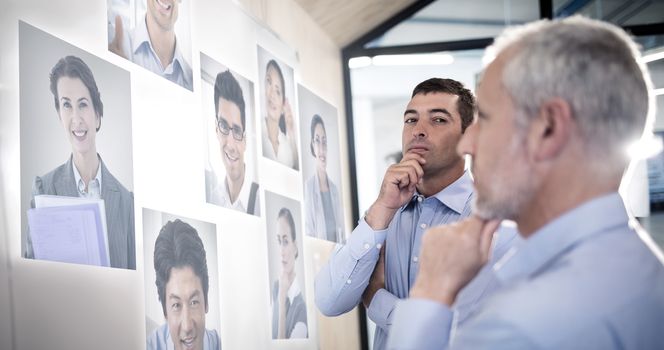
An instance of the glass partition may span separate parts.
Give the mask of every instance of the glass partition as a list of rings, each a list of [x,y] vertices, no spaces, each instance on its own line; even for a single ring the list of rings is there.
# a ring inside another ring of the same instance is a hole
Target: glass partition
[[[554,17],[563,17],[575,14],[580,14],[592,18],[599,19],[622,26],[629,26],[651,24],[664,22],[664,1],[660,0],[636,0],[632,1],[618,0],[553,0]]]
[[[462,4],[454,0],[437,0],[422,9],[412,16],[386,32],[381,36],[366,44],[365,48],[429,43],[466,40],[493,37],[499,34],[506,26],[528,22],[539,18],[540,11],[538,2],[531,0],[480,0],[466,1]]]

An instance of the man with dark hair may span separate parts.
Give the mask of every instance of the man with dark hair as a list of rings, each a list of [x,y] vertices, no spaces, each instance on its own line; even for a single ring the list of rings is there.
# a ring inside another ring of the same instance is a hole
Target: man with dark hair
[[[218,182],[216,174],[206,171],[206,200],[210,203],[256,215],[260,215],[260,209],[257,183],[247,180],[244,156],[246,149],[246,118],[245,103],[240,85],[231,72],[227,71],[217,74],[214,90],[216,133],[223,165],[226,171],[226,175],[223,182]]]
[[[178,219],[168,222],[163,226],[155,242],[154,257],[154,265],[158,294],[167,323],[158,328],[147,338],[147,348],[151,350],[180,349],[191,349],[202,350],[221,349],[221,343],[217,331],[205,329],[205,315],[209,310],[208,298],[209,282],[205,249],[202,241],[193,227]]]
[[[463,84],[455,80],[439,78],[432,78],[418,84],[414,89],[411,98],[418,94],[439,93],[444,93],[457,96],[458,97],[456,105],[461,121],[461,129],[462,133],[465,132],[466,128],[472,123],[476,109],[476,103],[475,98],[470,90],[466,89]]]
[[[350,236],[346,246],[337,246],[330,259],[317,276],[315,286],[315,300],[322,313],[329,316],[342,314],[352,309],[361,301],[368,310],[368,315],[377,325],[374,343],[374,349],[384,349],[391,322],[391,314],[398,300],[407,297],[418,271],[418,259],[423,231],[432,226],[454,222],[470,215],[470,203],[473,196],[472,181],[465,167],[464,159],[456,153],[456,147],[466,128],[474,120],[475,102],[472,93],[459,82],[449,79],[432,78],[416,85],[403,117],[402,147],[403,157],[400,162],[389,167],[384,177],[378,197]],[[468,315],[481,296],[492,289],[491,273],[487,270],[469,287],[456,305],[459,323]],[[495,246],[494,257],[500,257],[515,235],[514,231],[506,231]]]

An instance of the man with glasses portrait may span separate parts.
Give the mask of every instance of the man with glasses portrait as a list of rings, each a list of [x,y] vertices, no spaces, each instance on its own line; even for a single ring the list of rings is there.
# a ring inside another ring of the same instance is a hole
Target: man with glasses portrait
[[[226,172],[224,180],[219,182],[214,172],[206,171],[206,192],[207,202],[229,208],[245,212],[254,215],[260,215],[260,210],[258,190],[258,184],[246,178],[246,167],[244,157],[246,149],[246,114],[243,93],[239,84],[229,70],[217,74],[214,87],[214,96],[216,116],[216,134],[219,145],[222,162]]]

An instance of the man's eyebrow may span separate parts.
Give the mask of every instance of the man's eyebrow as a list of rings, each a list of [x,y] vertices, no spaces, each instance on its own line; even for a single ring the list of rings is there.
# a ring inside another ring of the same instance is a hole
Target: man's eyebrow
[[[442,113],[450,117],[452,117],[452,115],[447,109],[441,108],[435,108],[430,110],[429,109],[429,114]]]
[[[190,300],[196,297],[199,297],[201,293],[201,291],[197,289],[198,290],[196,290],[188,296],[187,300]],[[171,299],[181,300],[182,298],[179,296],[173,293],[170,293],[168,297],[169,301]]]
[[[407,109],[404,113],[404,115],[411,114],[417,114],[416,110],[412,109]]]
[[[189,296],[189,298],[190,300],[195,297],[198,297],[201,293],[201,291],[197,289]]]

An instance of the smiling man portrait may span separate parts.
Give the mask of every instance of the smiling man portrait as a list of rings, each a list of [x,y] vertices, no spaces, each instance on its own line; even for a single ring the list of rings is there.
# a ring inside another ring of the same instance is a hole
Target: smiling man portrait
[[[225,71],[217,74],[214,86],[215,116],[215,133],[223,166],[226,173],[224,179],[220,180],[215,172],[206,170],[205,178],[206,184],[206,194],[207,202],[254,215],[260,216],[259,188],[258,184],[252,180],[248,173],[245,161],[245,153],[247,149],[247,127],[246,106],[243,92],[239,83],[230,71]]]
[[[168,222],[162,227],[155,242],[154,253],[154,266],[156,278],[155,283],[166,322],[147,337],[147,350],[181,349],[196,350],[221,350],[221,340],[216,330],[206,329],[206,315],[209,309],[208,299],[209,283],[208,268],[205,247],[195,228],[179,219]]]
[[[110,51],[131,61],[189,90],[193,90],[192,71],[191,66],[187,59],[190,59],[190,51],[183,54],[182,41],[190,38],[176,37],[175,25],[180,13],[181,0],[146,0],[146,11],[144,16],[137,16],[136,24],[130,34],[125,28],[127,24],[123,22],[122,16],[116,14],[114,18],[109,18],[109,22],[113,21],[114,34],[108,45]],[[111,9],[111,12],[118,11],[120,9]]]

